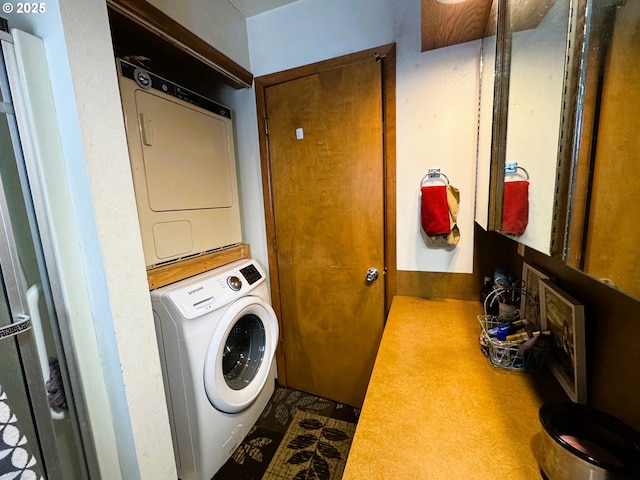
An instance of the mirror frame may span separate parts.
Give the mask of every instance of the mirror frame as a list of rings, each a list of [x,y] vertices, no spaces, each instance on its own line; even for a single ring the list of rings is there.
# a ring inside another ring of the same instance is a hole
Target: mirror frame
[[[578,124],[585,110],[584,99],[584,88],[583,83],[585,63],[583,59],[587,34],[587,26],[586,19],[587,11],[591,8],[592,0],[571,0],[567,52],[563,96],[563,114],[561,119],[558,160],[556,172],[556,198],[554,203],[552,233],[551,237],[550,256],[558,256],[566,263],[567,242],[570,235],[570,226],[573,213],[571,208],[576,192],[573,188],[578,152],[580,129]],[[593,119],[594,111],[589,112]]]
[[[574,129],[570,147],[572,155],[566,173],[568,177],[565,213],[565,227],[562,259],[567,265],[583,272],[589,197],[589,187],[592,181],[593,169],[593,138],[596,122],[600,77],[604,66],[609,38],[604,34],[605,26],[604,15],[596,14],[593,0],[577,0],[582,6],[579,26],[582,34],[579,40],[580,50],[576,52],[575,69],[571,72],[575,76],[576,94],[572,101],[573,109],[571,123]]]
[[[506,146],[506,140],[509,82],[511,39],[507,32],[507,24],[510,17],[509,10],[509,0],[493,0],[491,11],[483,39],[480,58],[480,75],[482,79],[484,69],[493,68],[493,87],[491,129],[489,155],[489,183],[486,230],[491,231],[500,230],[502,218],[504,187],[503,189]],[[485,65],[483,54],[487,39],[494,36],[494,29],[496,39],[493,65]],[[478,123],[478,148],[480,144],[481,127]],[[483,107],[480,96],[478,106],[480,119],[480,112]]]

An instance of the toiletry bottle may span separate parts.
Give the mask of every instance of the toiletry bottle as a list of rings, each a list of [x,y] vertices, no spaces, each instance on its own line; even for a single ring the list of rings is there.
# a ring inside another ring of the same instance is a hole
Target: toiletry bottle
[[[513,343],[518,344],[523,343],[529,340],[529,335],[525,332],[518,332],[516,333],[510,334],[506,336],[506,341],[510,343]]]
[[[508,327],[499,328],[496,336],[496,340],[494,341],[495,353],[493,360],[494,364],[502,366],[508,366],[510,359],[510,354],[509,345],[507,339]]]
[[[509,284],[509,280],[510,274],[505,270],[500,268],[496,268],[494,272],[493,277],[493,282],[495,286],[502,288],[507,288]]]

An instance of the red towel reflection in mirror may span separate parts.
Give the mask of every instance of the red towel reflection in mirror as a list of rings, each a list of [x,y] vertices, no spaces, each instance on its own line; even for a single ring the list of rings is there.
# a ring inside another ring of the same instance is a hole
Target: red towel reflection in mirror
[[[500,232],[507,234],[518,235],[522,235],[525,231],[528,225],[529,209],[528,193],[529,189],[529,182],[525,180],[520,180],[516,181],[509,181],[504,183],[504,195],[502,224]]]

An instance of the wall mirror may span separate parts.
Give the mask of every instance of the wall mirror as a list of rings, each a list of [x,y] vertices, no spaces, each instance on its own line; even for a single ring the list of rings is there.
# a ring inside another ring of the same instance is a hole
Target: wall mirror
[[[572,50],[577,8],[571,8],[571,0],[546,0],[534,2],[526,0],[495,0],[498,15],[495,57],[495,77],[493,83],[493,111],[488,114],[485,84],[489,49],[485,50],[485,41],[489,47],[494,38],[487,34],[482,43],[480,102],[478,140],[478,175],[476,207],[476,221],[485,229],[499,231],[532,248],[546,254],[554,253],[564,225],[557,228],[558,220],[557,210],[565,207],[558,195],[566,154],[562,147],[566,130],[572,126],[567,122],[571,79],[569,75],[574,57]]]
[[[640,209],[640,197],[638,193],[640,185],[640,103],[640,3],[636,0],[589,1],[584,43],[576,121],[573,164],[569,196],[568,223],[564,255],[567,264],[635,298],[640,298],[640,247],[640,227],[635,220]]]
[[[507,55],[504,35],[505,17],[502,12],[507,6],[507,0],[493,0],[485,34],[481,42],[480,61],[480,79],[477,154],[476,189],[476,204],[475,221],[486,230],[497,230],[501,216],[502,181],[504,177],[499,173],[504,167],[504,129],[507,125],[497,120],[503,117],[501,112],[505,104],[501,100],[508,85],[507,69],[503,64]]]

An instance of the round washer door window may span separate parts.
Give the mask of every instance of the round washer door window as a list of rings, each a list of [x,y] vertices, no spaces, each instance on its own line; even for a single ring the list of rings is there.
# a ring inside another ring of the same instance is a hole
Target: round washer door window
[[[258,373],[264,359],[266,342],[265,328],[260,317],[252,313],[247,313],[236,322],[227,336],[222,355],[222,372],[226,383],[232,390],[241,390],[251,383]]]
[[[204,385],[207,396],[214,408],[227,413],[236,413],[248,407],[259,395],[267,380],[273,361],[278,338],[278,326],[275,313],[271,307],[259,297],[247,296],[236,301],[226,310],[212,336],[205,359],[204,372]]]

